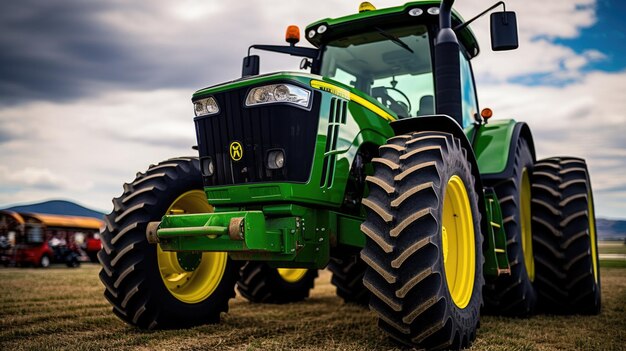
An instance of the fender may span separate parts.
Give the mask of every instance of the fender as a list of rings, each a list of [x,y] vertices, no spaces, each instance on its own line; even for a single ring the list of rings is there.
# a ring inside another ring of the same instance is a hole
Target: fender
[[[448,133],[452,134],[460,140],[463,146],[467,151],[467,158],[471,165],[471,172],[475,179],[475,190],[478,197],[478,208],[481,214],[481,229],[484,234],[488,233],[487,214],[485,206],[485,196],[483,190],[482,179],[472,145],[464,132],[456,121],[447,115],[431,115],[397,120],[390,123],[396,135],[405,134],[413,132],[428,131],[434,131]]]
[[[517,145],[519,138],[524,138],[528,143],[533,161],[536,162],[536,156],[534,142],[530,129],[526,123],[516,121],[512,119],[494,121],[478,127],[473,144],[480,172],[484,180],[490,181],[510,178],[513,174],[515,146]]]

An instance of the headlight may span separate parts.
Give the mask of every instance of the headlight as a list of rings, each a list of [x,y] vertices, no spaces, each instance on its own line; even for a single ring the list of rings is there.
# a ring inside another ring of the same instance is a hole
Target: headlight
[[[249,92],[246,99],[246,106],[250,106],[273,103],[282,103],[293,104],[301,107],[308,108],[310,99],[311,91],[289,84],[274,84],[265,86],[253,88]]]
[[[283,168],[283,167],[285,163],[285,158],[284,151],[281,149],[276,149],[272,150],[269,150],[268,153],[267,159],[267,163],[266,165],[268,169],[273,169],[271,170],[279,169]]]
[[[201,171],[204,176],[212,176],[214,173],[215,166],[211,157],[202,157],[204,158],[200,158],[201,170]]]
[[[201,99],[194,102],[194,110],[195,116],[199,116],[212,115],[219,113],[219,108],[217,102],[213,97],[208,97],[210,98]]]

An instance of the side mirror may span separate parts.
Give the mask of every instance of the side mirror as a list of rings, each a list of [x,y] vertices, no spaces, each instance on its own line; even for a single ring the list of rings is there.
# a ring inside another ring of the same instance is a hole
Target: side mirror
[[[251,76],[258,75],[260,70],[260,57],[257,55],[250,55],[245,57],[244,57],[243,61],[242,70],[242,77],[246,77]]]
[[[508,12],[496,12],[491,14],[491,43],[493,51],[501,51],[517,49],[518,47],[518,38],[516,18],[515,12]]]
[[[312,67],[312,63],[311,60],[305,57],[305,58],[302,59],[300,63],[300,69],[302,70],[306,70]]]

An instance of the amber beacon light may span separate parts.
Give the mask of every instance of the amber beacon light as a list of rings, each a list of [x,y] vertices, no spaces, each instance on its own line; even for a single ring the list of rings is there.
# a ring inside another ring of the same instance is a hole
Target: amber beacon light
[[[485,120],[490,119],[493,115],[493,111],[489,108],[484,108],[481,112],[481,117],[485,119]]]
[[[375,6],[374,6],[369,2],[362,2],[359,7],[359,13],[367,11],[371,11],[376,10]]]
[[[287,28],[285,36],[285,40],[292,45],[294,45],[300,41],[300,30],[298,26],[294,25],[291,25],[287,27]]]

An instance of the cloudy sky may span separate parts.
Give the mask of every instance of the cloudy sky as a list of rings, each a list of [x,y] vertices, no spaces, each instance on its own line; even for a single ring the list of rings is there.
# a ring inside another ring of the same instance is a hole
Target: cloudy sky
[[[3,1],[0,5],[0,207],[61,198],[109,213],[111,197],[120,195],[122,182],[131,181],[137,171],[144,171],[148,165],[170,157],[194,154],[190,147],[195,144],[191,92],[203,87],[239,77],[242,57],[251,43],[282,44],[285,26],[295,24],[302,28],[319,18],[344,16],[357,10],[359,2],[346,0],[300,1],[219,1],[199,0],[131,2],[119,0],[97,1],[67,0]],[[495,118],[513,118],[527,121],[534,132],[539,156],[572,155],[586,158],[591,168],[598,217],[626,218],[626,29],[623,20],[626,15],[626,4],[619,0],[509,0],[507,9],[518,12],[520,50],[496,53],[489,51],[488,18],[475,22],[474,29],[482,45],[482,53],[473,61],[481,106],[493,108]],[[262,54],[261,71],[296,70],[299,60],[274,54]],[[495,0],[457,0],[457,9],[468,19]],[[371,1],[379,8],[402,3],[398,1]]]

